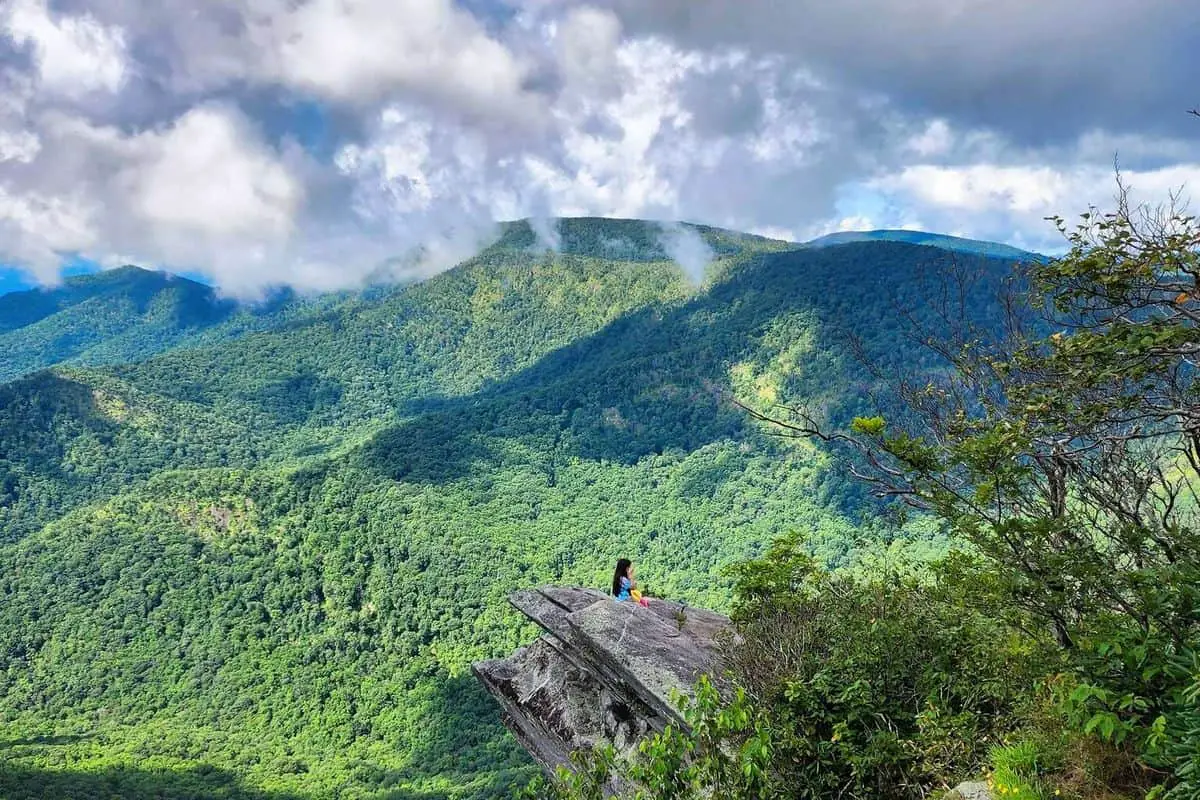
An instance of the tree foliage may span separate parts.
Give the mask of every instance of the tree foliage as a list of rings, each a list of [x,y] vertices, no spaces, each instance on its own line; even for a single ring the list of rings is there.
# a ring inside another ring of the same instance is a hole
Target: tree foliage
[[[879,492],[940,515],[973,550],[946,567],[978,586],[977,596],[1034,640],[1047,632],[1062,650],[1074,679],[1062,700],[1063,712],[1083,732],[1130,749],[1180,798],[1197,790],[1194,747],[1197,718],[1194,704],[1200,610],[1200,511],[1196,493],[1200,474],[1200,408],[1195,381],[1200,319],[1200,223],[1175,207],[1137,210],[1124,201],[1114,213],[1086,212],[1075,226],[1056,220],[1072,248],[1063,258],[1030,264],[1020,278],[1025,289],[1010,305],[1002,336],[968,325],[942,350],[954,369],[900,385],[910,416],[861,418],[846,433],[832,432],[801,411],[781,421],[793,435],[819,437],[853,452],[861,473]],[[917,326],[917,339],[933,341]]]

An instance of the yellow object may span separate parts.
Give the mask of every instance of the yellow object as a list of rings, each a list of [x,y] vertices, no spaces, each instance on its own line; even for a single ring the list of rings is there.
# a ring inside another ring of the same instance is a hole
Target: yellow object
[[[631,598],[636,602],[640,602],[642,598],[642,595],[639,589],[633,588],[635,589],[631,589],[630,594]]]

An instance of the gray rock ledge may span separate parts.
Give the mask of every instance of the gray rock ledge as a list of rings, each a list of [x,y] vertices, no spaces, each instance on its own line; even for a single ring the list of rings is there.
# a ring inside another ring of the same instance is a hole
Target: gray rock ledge
[[[649,609],[630,602],[618,602],[600,591],[576,587],[547,587],[517,592],[509,597],[511,604],[545,630],[543,637],[506,658],[475,663],[472,671],[503,708],[502,719],[525,748],[548,772],[569,764],[570,752],[610,743],[620,752],[631,752],[646,734],[683,722],[670,698],[674,691],[689,697],[698,678],[718,668],[717,637],[729,628],[729,619],[717,613],[652,597]]]

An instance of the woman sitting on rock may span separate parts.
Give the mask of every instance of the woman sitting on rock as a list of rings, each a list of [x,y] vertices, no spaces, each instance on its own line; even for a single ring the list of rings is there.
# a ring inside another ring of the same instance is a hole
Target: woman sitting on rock
[[[618,560],[614,574],[612,586],[612,593],[617,601],[633,600],[644,607],[649,607],[648,598],[643,597],[636,583],[634,566],[629,559],[622,558]]]

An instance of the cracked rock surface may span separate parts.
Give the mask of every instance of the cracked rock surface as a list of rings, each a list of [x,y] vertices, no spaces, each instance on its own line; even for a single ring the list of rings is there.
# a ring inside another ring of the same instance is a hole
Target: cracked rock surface
[[[603,592],[577,587],[548,587],[517,592],[509,597],[511,604],[545,630],[543,637],[506,658],[476,663],[472,671],[502,707],[504,722],[528,751],[548,771],[568,765],[570,752],[608,743],[627,753],[648,733],[682,721],[670,699],[673,690],[688,696],[701,674],[711,672],[717,665],[716,638],[729,627],[729,619],[713,612],[652,598],[648,609],[631,602],[617,602]]]

